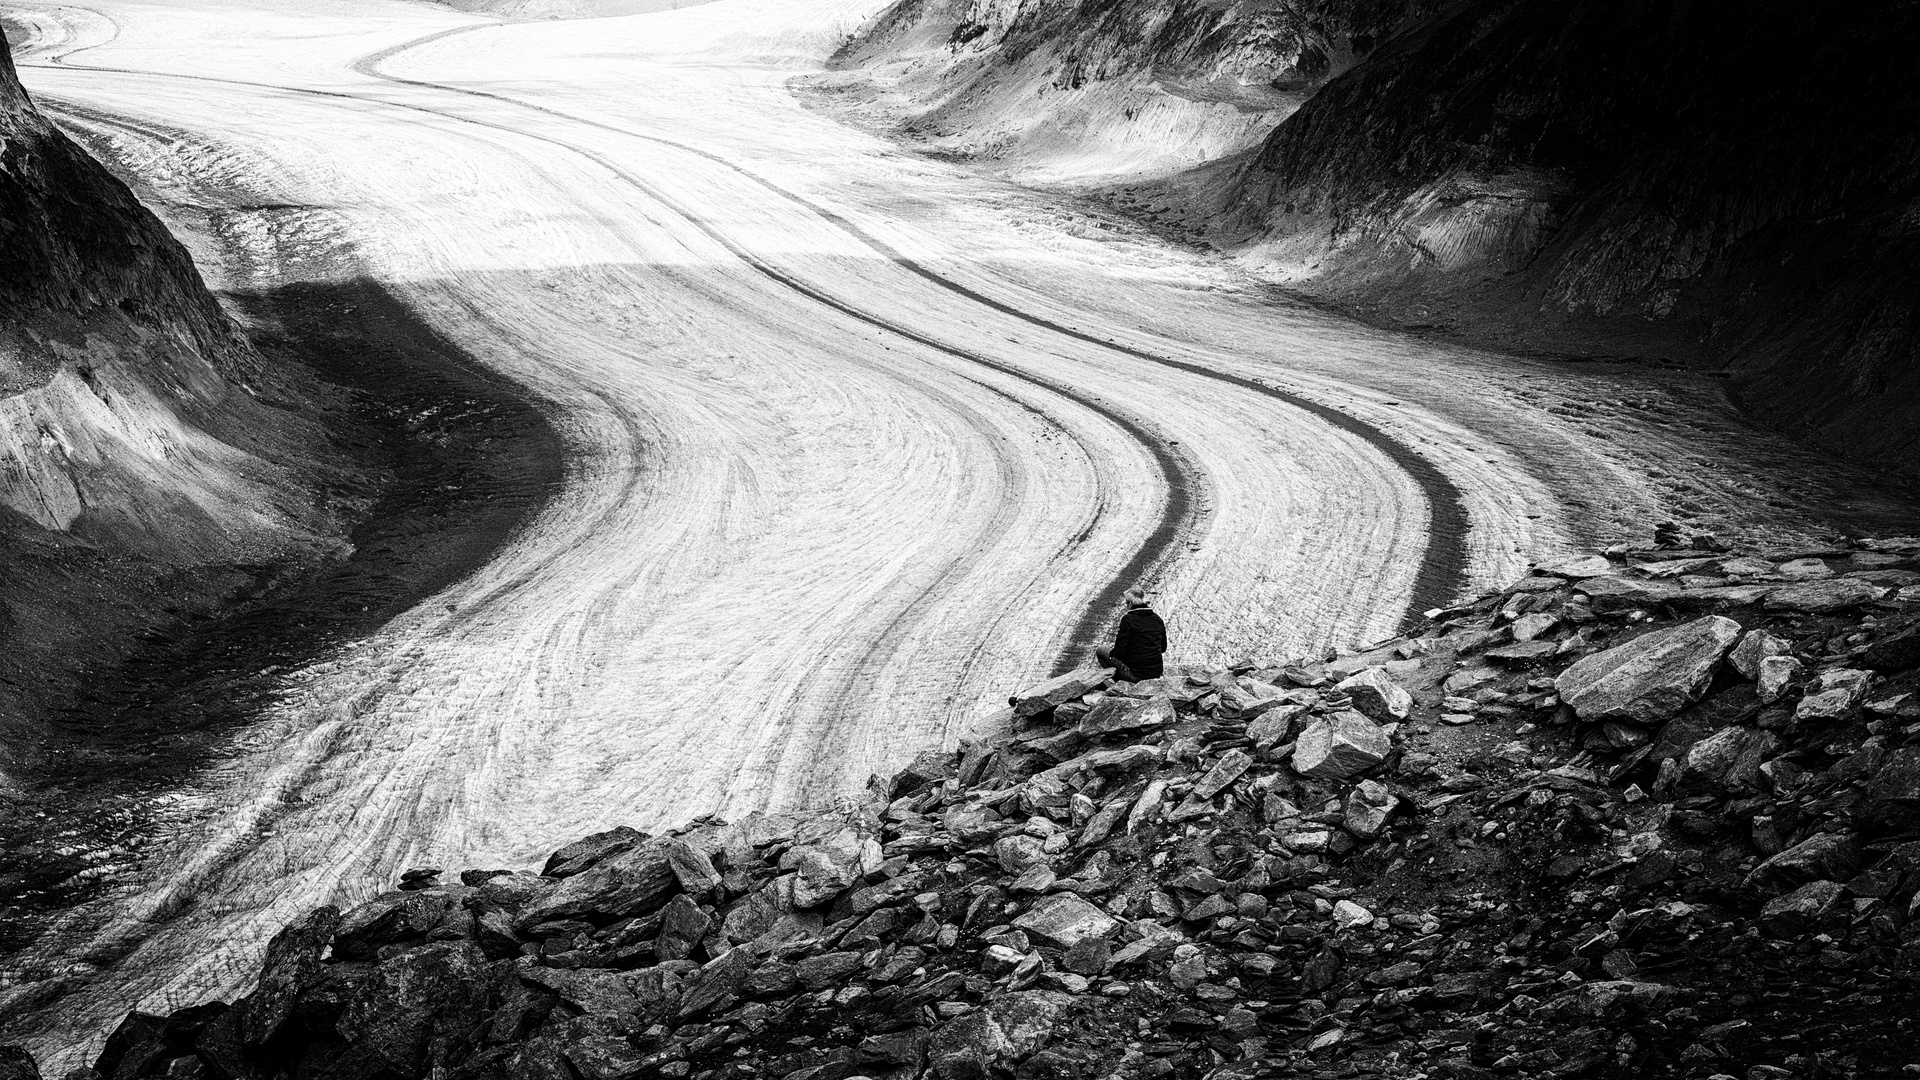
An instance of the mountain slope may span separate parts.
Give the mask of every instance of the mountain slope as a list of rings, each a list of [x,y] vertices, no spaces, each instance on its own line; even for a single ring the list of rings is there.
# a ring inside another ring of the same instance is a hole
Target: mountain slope
[[[1730,390],[1755,419],[1861,462],[1920,475],[1920,370],[1911,362],[1920,324],[1915,275],[1920,262],[1920,94],[1909,74],[1920,14],[1911,3],[1811,6],[1759,0],[1734,5],[1468,0],[1449,4],[1064,0],[1008,5],[901,0],[841,54],[901,114],[900,130],[932,149],[989,158],[1025,178],[1099,189],[1120,208],[1220,247],[1263,276],[1377,321],[1442,330],[1518,351],[1652,359],[1730,373]],[[1211,87],[1214,112],[1191,101],[1194,86]]]
[[[113,655],[116,642],[165,618],[155,607],[187,592],[231,589],[232,568],[341,547],[330,518],[314,503],[315,465],[309,446],[323,444],[300,387],[267,368],[210,295],[186,251],[122,184],[48,123],[19,84],[9,53],[0,50],[0,540],[9,552],[0,579],[0,633],[8,642],[0,680],[8,768],[30,753],[25,718],[40,712],[26,703],[78,687],[82,670]]]
[[[1546,4],[1535,0],[1473,0],[1403,34],[1326,88],[1281,125],[1225,189],[1213,234],[1275,270],[1341,296],[1410,289],[1437,307],[1450,302],[1666,326],[1676,355],[1733,370],[1735,392],[1762,418],[1839,451],[1911,471],[1920,468],[1920,375],[1911,362],[1920,319],[1916,278],[1920,250],[1920,96],[1908,74],[1920,16],[1914,5]]]

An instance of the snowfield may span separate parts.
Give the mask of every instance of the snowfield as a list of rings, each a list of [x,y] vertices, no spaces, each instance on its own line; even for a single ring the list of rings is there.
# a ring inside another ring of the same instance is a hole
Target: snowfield
[[[559,842],[618,823],[656,830],[698,815],[819,803],[987,718],[1011,690],[1085,651],[1125,584],[1151,582],[1181,661],[1288,655],[1389,637],[1407,613],[1519,575],[1531,561],[1660,515],[1664,499],[1631,458],[1680,454],[1666,435],[1600,443],[1551,403],[1578,377],[1370,330],[1265,298],[1219,265],[834,123],[788,89],[878,6],[875,0],[741,0],[614,18],[515,23],[399,0],[110,0],[85,7],[23,6],[22,79],[51,116],[122,150],[122,163],[158,187],[222,201],[237,216],[208,275],[234,287],[366,275],[383,282],[478,359],[536,393],[570,446],[566,484],[495,561],[345,653],[290,676],[288,697],[218,769],[196,779],[174,848],[111,901],[78,912],[0,985],[0,1010],[50,1069],[72,1064],[130,1006],[161,1010],[236,991],[271,931],[317,903],[361,901],[412,867],[527,866]],[[33,966],[64,972],[54,981],[22,981]]]

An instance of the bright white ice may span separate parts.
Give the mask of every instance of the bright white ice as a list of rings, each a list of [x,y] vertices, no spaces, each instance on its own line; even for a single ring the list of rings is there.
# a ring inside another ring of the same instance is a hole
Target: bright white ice
[[[270,931],[318,903],[363,900],[409,867],[530,866],[559,843],[620,823],[658,830],[691,816],[826,801],[923,748],[952,740],[1056,661],[1079,615],[1163,523],[1173,474],[1195,510],[1152,574],[1181,661],[1288,655],[1391,635],[1429,550],[1430,498],[1376,443],[1216,371],[1329,405],[1409,446],[1457,486],[1471,521],[1463,588],[1502,583],[1573,536],[1569,491],[1600,518],[1653,513],[1654,496],[1522,391],[1538,373],[1266,302],[1213,263],[1099,229],[1056,204],[899,151],[804,107],[787,87],[875,9],[875,0],[735,0],[659,15],[502,25],[427,4],[369,0],[106,0],[87,9],[36,6],[22,77],[56,120],[104,139],[158,192],[260,208],[200,255],[215,281],[250,287],[355,272],[382,280],[441,331],[545,400],[571,451],[565,487],[493,563],[344,654],[293,676],[294,691],[216,774],[194,779],[176,848],[139,871],[139,886],[77,915],[32,962],[73,967],[58,1006],[29,1017],[51,985],[17,986],[0,1007],[57,1067],[130,1006],[159,1010],[238,991]]]

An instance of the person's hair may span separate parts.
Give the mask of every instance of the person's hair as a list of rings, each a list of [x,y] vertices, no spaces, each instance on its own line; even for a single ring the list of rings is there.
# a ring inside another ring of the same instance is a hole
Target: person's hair
[[[1147,602],[1147,592],[1142,588],[1138,587],[1134,587],[1127,590],[1122,598],[1131,604],[1143,604]]]

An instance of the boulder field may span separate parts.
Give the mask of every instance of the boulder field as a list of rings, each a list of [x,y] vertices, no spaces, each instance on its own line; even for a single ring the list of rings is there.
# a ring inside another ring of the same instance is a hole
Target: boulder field
[[[533,870],[419,868],[358,909],[320,908],[274,938],[251,994],[163,1015],[130,1014],[83,1077],[765,1078],[772,1080],[1233,1077],[1879,1077],[1920,1067],[1913,991],[1920,955],[1920,537],[1796,552],[1724,553],[1703,537],[1691,548],[1625,550],[1565,560],[1472,603],[1431,612],[1416,631],[1352,655],[1192,668],[1131,685],[1084,668],[1018,694],[991,732],[926,754],[830,808],[693,821],[662,836],[621,828],[572,841]],[[0,1078],[38,1076],[24,1051],[0,1051]]]

